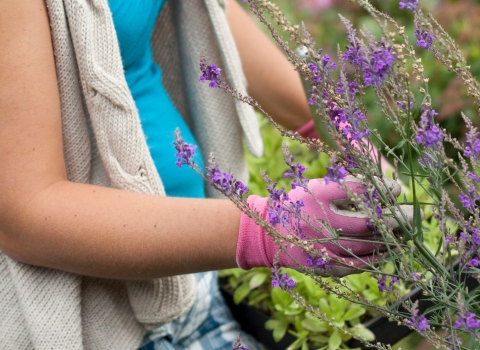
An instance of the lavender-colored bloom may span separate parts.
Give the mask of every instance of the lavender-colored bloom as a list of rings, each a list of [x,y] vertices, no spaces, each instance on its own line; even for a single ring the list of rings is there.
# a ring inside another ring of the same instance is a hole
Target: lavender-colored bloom
[[[312,78],[310,83],[313,89],[308,91],[311,95],[308,101],[308,104],[313,105],[319,103],[320,98],[318,94],[318,90],[314,88],[321,86],[320,85],[322,84],[323,80],[321,72],[316,64],[310,62],[307,65],[312,75]]]
[[[347,163],[347,167],[350,168],[357,168],[358,166],[354,157],[349,154],[346,154],[345,159]],[[345,150],[345,153],[347,153],[347,150]]]
[[[335,70],[337,68],[335,63],[334,63],[329,55],[326,54],[322,57],[321,62],[321,63],[327,73],[331,70]]]
[[[276,187],[277,183],[276,182],[269,185],[268,184],[267,189],[270,194],[269,198],[270,197],[273,201],[276,201],[289,200],[288,194],[285,191],[285,187],[283,187],[277,190]]]
[[[480,260],[477,256],[473,258],[468,261],[467,265],[474,267],[479,267],[480,265]]]
[[[472,235],[471,233],[472,240],[477,246],[480,245],[480,230],[475,228],[472,229]]]
[[[384,292],[391,293],[393,292],[393,285],[395,284],[399,284],[399,282],[398,278],[394,277],[393,276],[388,284],[387,281],[387,276],[382,274],[372,274],[372,278],[373,277],[377,280],[377,284],[380,292]]]
[[[197,146],[184,142],[183,138],[181,136],[178,127],[175,131],[174,136],[176,141],[174,141],[174,145],[177,152],[174,156],[178,157],[176,163],[177,167],[181,168],[183,164],[193,167],[194,163],[193,157],[195,156],[195,150]]]
[[[326,167],[327,171],[327,173],[324,178],[325,183],[327,184],[330,182],[335,182],[340,184],[343,180],[348,174],[348,172],[344,166],[341,166],[334,164],[332,166],[328,166]]]
[[[431,167],[432,168],[436,170],[437,170],[440,168],[441,164],[439,161],[432,159],[431,155],[425,154],[417,159],[422,168],[426,170]]]
[[[444,242],[444,249],[446,249],[450,243],[453,243],[454,239],[454,238],[450,236],[446,236]]]
[[[412,11],[415,11],[418,5],[419,1],[420,0],[401,0],[399,4],[399,7],[401,10],[408,9]]]
[[[468,172],[467,175],[470,179],[474,180],[476,183],[480,185],[480,176],[479,176],[472,172]]]
[[[429,326],[428,321],[423,315],[414,315],[409,318],[409,319],[405,321],[405,324],[414,328],[419,334],[424,335],[425,331],[426,330],[430,328],[430,324]]]
[[[284,175],[286,177],[293,178],[294,180],[292,183],[292,187],[294,190],[297,186],[306,189],[308,184],[309,180],[303,176],[303,172],[307,169],[299,163],[293,163],[294,159],[289,150],[287,145],[283,142],[282,148],[284,156],[285,163],[289,166],[290,170],[286,171]]]
[[[219,190],[228,196],[232,197],[236,200],[242,200],[244,195],[250,190],[241,182],[234,178],[232,174],[228,172],[224,172],[219,169],[217,164],[212,156],[211,156],[209,160],[209,165],[205,168],[206,172],[206,176],[209,180],[212,186]]]
[[[430,33],[424,30],[415,29],[415,35],[417,39],[416,46],[422,48],[429,50],[431,46],[435,37],[433,33]]]
[[[306,265],[309,267],[314,267],[314,266],[318,268],[323,268],[327,265],[330,264],[330,260],[328,259],[326,255],[325,255],[321,257],[313,257],[309,256],[306,261]]]
[[[365,62],[365,59],[361,47],[361,42],[357,38],[357,32],[349,21],[342,16],[341,19],[346,27],[347,31],[347,41],[348,45],[345,46],[346,51],[341,56],[343,60],[347,62],[347,61],[351,63],[354,67],[361,68]]]
[[[200,69],[202,73],[199,80],[201,82],[210,81],[209,86],[210,88],[214,88],[219,86],[220,85],[220,81],[221,69],[216,66],[215,64],[211,64],[207,65],[206,61],[204,56],[201,56],[200,61]]]
[[[381,218],[382,214],[383,214],[383,210],[382,210],[381,206],[377,205],[375,206],[375,210],[377,217],[377,218]]]
[[[465,193],[460,193],[458,197],[461,203],[464,208],[471,208],[472,204],[470,197],[464,194]]]
[[[479,133],[467,133],[466,136],[466,146],[464,152],[465,157],[469,158],[472,157],[476,159],[477,161],[480,157],[480,140],[478,137]]]
[[[421,275],[418,273],[417,272],[413,272],[412,274],[412,278],[415,280],[416,280],[420,279]]]
[[[439,147],[442,142],[444,137],[443,133],[439,127],[433,124],[434,117],[439,114],[435,110],[428,108],[424,108],[419,125],[418,134],[417,132],[416,139],[417,143],[426,147],[431,148]]]
[[[466,312],[462,312],[459,319],[454,323],[454,327],[455,329],[460,328],[465,330],[470,333],[474,334],[479,328],[480,330],[480,320],[477,320],[474,313]]]
[[[454,336],[450,335],[446,337],[445,336],[445,340],[450,343],[451,343],[448,347],[449,350],[459,350],[461,349],[462,339],[458,337],[453,338],[453,337]]]
[[[289,292],[296,286],[296,282],[291,278],[289,277],[288,273],[282,274],[279,268],[272,267],[274,268],[271,268],[272,273],[271,277],[272,281],[272,288],[280,287],[282,289]]]
[[[379,41],[374,45],[370,45],[371,52],[369,54],[369,59],[364,62],[362,68],[364,75],[363,77],[365,86],[380,87],[388,76],[392,69],[396,61],[396,57],[391,47],[387,47],[383,41]]]

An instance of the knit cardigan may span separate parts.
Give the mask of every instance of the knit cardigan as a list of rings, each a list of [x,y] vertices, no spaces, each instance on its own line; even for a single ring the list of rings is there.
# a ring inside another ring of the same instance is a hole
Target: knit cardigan
[[[64,153],[69,181],[89,183],[142,193],[165,195],[164,189],[147,147],[136,108],[124,77],[118,42],[107,0],[46,0],[50,20],[62,114]],[[19,263],[0,252],[0,350],[45,349],[137,349],[146,331],[168,322],[188,310],[195,300],[196,284],[192,274],[145,281],[124,281],[86,277],[62,271]],[[247,171],[243,158],[242,135],[252,154],[259,155],[263,152],[254,111],[248,106],[233,100],[230,96],[198,83],[200,73],[198,66],[201,53],[222,68],[228,82],[241,93],[245,93],[245,82],[236,48],[225,17],[225,3],[220,0],[168,0],[157,21],[152,38],[153,57],[163,70],[163,83],[174,103],[191,128],[205,156],[213,151],[221,168],[230,169],[236,177],[243,181],[247,181]],[[212,197],[220,196],[207,187],[207,195]],[[172,167],[175,162],[172,154]]]

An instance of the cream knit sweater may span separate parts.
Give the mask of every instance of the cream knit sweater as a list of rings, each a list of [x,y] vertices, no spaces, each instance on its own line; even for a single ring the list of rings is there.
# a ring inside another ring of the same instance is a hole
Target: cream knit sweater
[[[143,193],[164,195],[164,189],[149,153],[134,103],[124,78],[119,48],[107,0],[46,0],[50,18],[62,110],[64,150],[69,180],[77,182],[90,183]],[[146,330],[162,325],[188,310],[194,302],[196,291],[195,278],[188,275],[145,281],[126,281],[92,278],[51,269],[27,265],[13,261],[0,252],[0,350],[43,349],[137,349]],[[260,155],[262,150],[256,118],[251,108],[235,101],[227,95],[198,83],[199,74],[198,63],[202,51],[208,60],[221,66],[230,84],[245,93],[245,82],[236,48],[226,21],[223,0],[168,0],[157,22],[152,41],[155,59],[163,70],[163,82],[173,101],[191,127],[204,155],[215,152],[218,163],[223,169],[231,169],[237,178],[246,181],[247,171],[243,160],[242,135],[253,154]],[[208,196],[218,196],[211,189],[207,188]]]

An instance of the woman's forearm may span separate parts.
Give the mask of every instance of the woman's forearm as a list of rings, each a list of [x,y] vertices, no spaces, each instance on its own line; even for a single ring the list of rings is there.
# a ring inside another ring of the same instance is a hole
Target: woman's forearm
[[[39,192],[31,199],[17,200],[10,209],[2,214],[0,233],[4,243],[2,249],[14,259],[30,264],[49,267],[92,276],[123,279],[141,279],[182,274],[192,272],[234,267],[238,227],[240,212],[229,200],[171,198],[140,194],[65,181],[58,181]]]
[[[248,83],[248,91],[251,96],[256,99],[265,110],[280,124],[292,130],[297,129],[308,122],[311,118],[306,96],[298,73],[284,55],[260,29],[235,0],[229,0],[227,8],[227,18],[241,58],[243,67]]]

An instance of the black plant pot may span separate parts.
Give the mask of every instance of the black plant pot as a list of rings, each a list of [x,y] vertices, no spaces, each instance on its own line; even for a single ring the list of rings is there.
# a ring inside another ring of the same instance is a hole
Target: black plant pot
[[[259,310],[254,308],[243,301],[238,305],[233,302],[233,295],[231,291],[225,288],[221,287],[221,291],[235,319],[240,323],[242,330],[252,335],[258,341],[271,350],[284,350],[297,339],[288,333],[280,342],[276,342],[273,338],[272,332],[265,328],[265,323],[270,317]],[[385,316],[377,316],[364,323],[364,326],[369,329],[374,333],[376,342],[393,345],[411,333],[413,331],[406,326],[400,325],[395,321],[389,321]],[[405,301],[409,299],[413,302],[419,300],[419,313],[424,314],[427,309],[434,305],[432,302],[424,297],[420,288],[415,288],[405,297]],[[466,285],[470,291],[479,286],[478,281],[470,277],[466,277]],[[358,340],[352,339],[347,344],[350,348],[371,349],[366,347]],[[409,311],[400,306],[399,311],[409,316]],[[402,304],[399,300],[393,308]],[[458,262],[454,267],[458,268]]]

